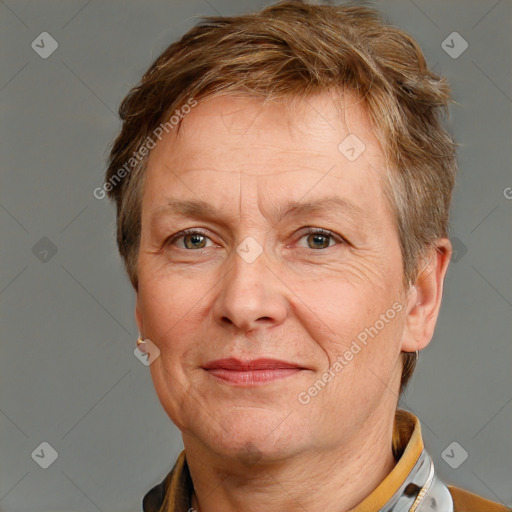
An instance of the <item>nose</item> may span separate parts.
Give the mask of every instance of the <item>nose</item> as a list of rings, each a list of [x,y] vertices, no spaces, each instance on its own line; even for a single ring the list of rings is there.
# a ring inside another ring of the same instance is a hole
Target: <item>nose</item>
[[[270,270],[268,259],[263,251],[254,261],[244,259],[242,252],[233,251],[227,263],[228,267],[220,284],[221,289],[214,305],[214,316],[217,322],[225,328],[228,324],[233,326],[245,333],[259,328],[270,327],[283,323],[287,315],[286,296],[285,298],[287,288],[279,278],[274,264]]]

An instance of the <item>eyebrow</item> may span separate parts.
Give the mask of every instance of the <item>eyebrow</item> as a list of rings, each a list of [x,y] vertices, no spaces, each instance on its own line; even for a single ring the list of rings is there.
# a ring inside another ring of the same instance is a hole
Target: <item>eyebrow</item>
[[[294,217],[323,213],[343,213],[355,219],[359,218],[363,213],[362,208],[351,202],[346,199],[336,196],[329,196],[313,201],[287,201],[282,205],[273,207],[269,210],[272,218],[279,222],[290,216],[296,216]],[[190,218],[220,219],[223,215],[210,204],[201,200],[169,200],[166,205],[158,209],[153,213],[152,218],[170,215],[171,216]]]

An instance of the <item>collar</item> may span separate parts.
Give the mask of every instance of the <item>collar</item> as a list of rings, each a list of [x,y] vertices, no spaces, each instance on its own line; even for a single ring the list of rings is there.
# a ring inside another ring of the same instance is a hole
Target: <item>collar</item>
[[[397,463],[393,469],[370,495],[365,498],[359,505],[349,512],[367,512],[371,511],[392,512],[449,512],[453,511],[453,503],[449,490],[438,478],[435,474],[432,460],[424,448],[419,420],[416,416],[406,410],[396,410],[392,446]],[[183,450],[178,457],[174,467],[164,480],[147,493],[143,501],[143,512],[188,512],[191,508],[191,497],[193,485],[187,464],[185,450]]]

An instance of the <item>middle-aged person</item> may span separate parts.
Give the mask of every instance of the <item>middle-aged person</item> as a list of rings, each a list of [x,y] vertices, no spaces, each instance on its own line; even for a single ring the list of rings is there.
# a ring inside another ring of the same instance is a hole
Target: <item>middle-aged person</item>
[[[229,18],[209,17],[164,51],[121,104],[122,131],[113,145],[104,189],[117,204],[118,245],[136,294],[136,319],[156,391],[165,412],[182,433],[184,449],[167,477],[144,496],[144,512],[285,512],[376,512],[499,512],[507,508],[441,481],[423,444],[419,421],[413,414],[397,409],[399,394],[410,378],[418,353],[431,341],[440,308],[444,279],[452,250],[448,235],[448,217],[456,166],[455,144],[439,119],[450,97],[446,81],[429,70],[418,44],[401,30],[385,24],[374,10],[353,5],[327,6],[291,1],[270,6],[257,13]]]

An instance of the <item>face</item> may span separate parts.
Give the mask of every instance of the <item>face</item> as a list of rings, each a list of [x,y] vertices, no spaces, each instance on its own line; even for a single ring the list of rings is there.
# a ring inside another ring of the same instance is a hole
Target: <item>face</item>
[[[385,161],[362,104],[349,96],[336,99],[342,110],[336,109],[334,96],[324,92],[287,110],[285,102],[264,106],[255,98],[223,96],[200,103],[185,117],[178,136],[173,130],[151,151],[142,202],[142,225],[138,269],[139,282],[136,315],[140,332],[160,349],[160,356],[150,366],[155,389],[167,414],[183,433],[185,444],[195,442],[223,456],[243,456],[249,445],[267,459],[278,459],[310,450],[327,450],[348,442],[364,424],[386,410],[395,411],[401,369],[399,358],[402,346],[406,306],[402,280],[402,259],[395,221],[383,193],[382,174]]]

